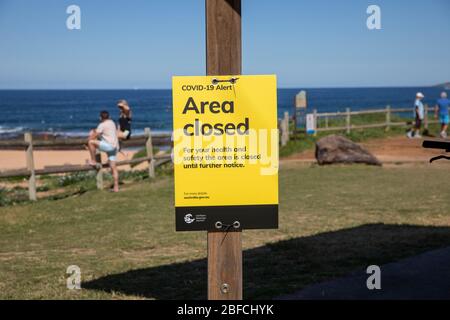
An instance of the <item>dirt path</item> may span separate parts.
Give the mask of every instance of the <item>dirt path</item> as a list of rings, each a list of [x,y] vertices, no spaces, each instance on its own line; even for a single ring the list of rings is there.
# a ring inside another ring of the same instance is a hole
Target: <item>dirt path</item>
[[[393,137],[369,140],[360,144],[379,159],[383,163],[408,162],[428,162],[431,157],[445,153],[439,150],[429,149],[422,148],[422,139],[409,139],[400,135],[399,137]],[[289,160],[294,160],[315,161],[314,150],[312,149],[301,153],[295,154],[287,158]]]

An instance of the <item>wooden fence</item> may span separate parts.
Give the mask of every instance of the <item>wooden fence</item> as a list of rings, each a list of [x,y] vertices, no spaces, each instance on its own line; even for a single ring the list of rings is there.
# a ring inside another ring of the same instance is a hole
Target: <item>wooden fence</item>
[[[359,129],[378,128],[385,128],[386,131],[389,131],[391,127],[400,126],[406,126],[410,125],[410,121],[392,122],[392,114],[397,114],[408,113],[413,114],[413,108],[398,108],[394,109],[389,106],[383,109],[364,110],[358,111],[352,111],[348,107],[345,112],[319,113],[315,110],[313,112],[316,125],[316,132],[337,131],[344,131],[348,134],[353,130]],[[362,124],[356,125],[352,124],[351,117],[358,115],[368,115],[370,114],[385,114],[384,121],[379,123]],[[430,112],[435,110],[425,105],[424,120],[424,128],[429,129],[429,124],[437,123],[440,121],[430,119]],[[338,126],[334,127],[329,125],[330,118],[335,118],[338,117],[345,117],[345,126]],[[324,118],[324,126],[319,126],[319,119]]]
[[[386,108],[380,109],[353,111],[348,107],[345,112],[332,112],[318,113],[316,109],[313,110],[313,113],[316,126],[315,132],[345,131],[348,135],[353,130],[375,128],[385,128],[386,131],[390,131],[391,127],[406,126],[410,125],[411,121],[400,121],[394,122],[392,115],[395,114],[404,114],[409,113],[412,117],[413,112],[413,108],[392,108],[388,105]],[[285,146],[289,140],[291,132],[290,129],[290,119],[289,114],[285,112],[284,117],[279,119],[280,141],[281,145]],[[363,115],[368,115],[370,114],[384,114],[384,121],[377,123],[360,124],[358,125],[352,124],[352,116]],[[425,105],[424,120],[424,129],[428,129],[430,124],[440,123],[436,120],[430,119],[430,112],[434,112],[434,108],[431,108],[427,105]],[[340,126],[332,126],[330,120],[337,118],[345,118],[345,124]]]
[[[33,151],[37,149],[56,150],[79,149],[84,149],[86,145],[86,139],[58,139],[44,140],[42,139],[34,141],[31,133],[26,133],[23,140],[18,140],[20,139],[0,141],[0,149],[15,150],[21,150],[25,149],[26,155],[26,168],[16,170],[4,171],[0,171],[0,178],[21,177],[28,177],[29,187],[29,196],[30,200],[36,200],[36,176],[50,174],[57,174],[88,171],[96,171],[97,186],[98,190],[103,188],[103,169],[107,167],[107,164],[100,164],[96,167],[89,165],[74,165],[48,166],[43,169],[35,169],[34,162]],[[315,132],[344,131],[349,134],[351,130],[373,128],[384,128],[387,132],[391,127],[398,126],[407,126],[408,122],[404,121],[400,122],[392,122],[392,114],[397,113],[412,113],[412,108],[402,108],[392,109],[389,105],[386,108],[369,110],[353,111],[348,107],[345,112],[334,112],[318,113],[316,109],[313,112],[316,125]],[[153,145],[170,145],[171,134],[152,136],[150,129],[146,127],[144,135],[135,137],[123,142],[123,147],[134,147],[145,146],[147,152],[146,157],[144,157],[116,162],[118,166],[131,165],[148,162],[149,178],[155,178],[155,167],[171,160],[171,155],[157,156],[153,156]],[[280,142],[283,147],[287,144],[291,136],[292,130],[290,129],[291,119],[288,112],[285,112],[283,118],[278,121],[280,133]],[[352,124],[351,117],[358,115],[365,115],[367,114],[385,114],[385,120],[380,123],[374,123],[358,125]],[[438,123],[438,120],[430,120],[429,113],[434,110],[425,105],[424,129],[428,129],[429,124]],[[345,126],[330,126],[330,119],[340,117],[345,117]],[[319,126],[319,119],[324,118],[324,126]]]
[[[25,133],[24,140],[10,140],[0,141],[0,149],[5,149],[16,150],[25,149],[26,157],[26,168],[16,170],[0,171],[0,178],[23,177],[28,177],[29,199],[33,201],[37,200],[36,191],[36,176],[42,175],[92,171],[96,171],[97,189],[103,189],[103,169],[108,167],[108,164],[101,163],[100,153],[97,154],[97,166],[85,165],[73,165],[47,166],[42,169],[35,169],[33,153],[35,149],[43,148],[47,149],[84,149],[87,143],[86,139],[67,139],[37,140],[33,141],[33,137],[31,133]],[[146,150],[146,156],[130,160],[118,161],[116,166],[133,165],[144,162],[148,162],[148,171],[150,179],[155,177],[155,168],[160,165],[171,161],[171,155],[154,156],[153,151],[153,142],[156,138],[158,145],[165,145],[170,144],[171,134],[152,136],[150,129],[146,128],[143,136],[134,137],[122,143],[123,147],[130,147],[145,146]]]

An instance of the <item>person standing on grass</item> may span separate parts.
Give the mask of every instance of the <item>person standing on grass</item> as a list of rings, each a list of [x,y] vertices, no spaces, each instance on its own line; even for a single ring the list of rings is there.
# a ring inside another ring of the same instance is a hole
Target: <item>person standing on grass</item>
[[[100,111],[100,123],[96,129],[90,132],[88,140],[88,146],[90,154],[90,159],[89,164],[93,166],[97,166],[96,159],[96,149],[107,154],[110,167],[114,181],[113,192],[119,192],[119,176],[116,163],[117,161],[117,156],[118,142],[117,131],[115,123],[110,118],[108,111]]]
[[[437,119],[439,114],[439,119],[441,124],[441,128],[440,137],[445,139],[446,137],[447,139],[447,131],[449,123],[449,113],[450,101],[447,97],[447,93],[446,92],[442,92],[441,94],[441,98],[437,101],[435,108],[435,118]]]
[[[407,133],[407,137],[410,138],[422,138],[421,134],[420,136],[420,131],[424,117],[424,106],[422,102],[423,98],[424,100],[424,95],[420,92],[416,93],[416,98],[414,106],[415,123],[413,128]]]

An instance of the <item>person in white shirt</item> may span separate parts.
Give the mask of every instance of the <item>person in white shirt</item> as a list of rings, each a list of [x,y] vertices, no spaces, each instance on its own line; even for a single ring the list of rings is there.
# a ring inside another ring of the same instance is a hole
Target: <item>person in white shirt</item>
[[[420,131],[424,117],[424,106],[422,102],[423,98],[424,100],[424,95],[420,92],[419,91],[416,95],[416,99],[415,101],[414,108],[415,124],[413,128],[407,133],[408,138],[422,138],[421,134],[420,136]]]
[[[93,166],[97,166],[96,159],[96,150],[106,153],[108,157],[109,165],[111,169],[114,181],[114,185],[113,189],[114,193],[119,191],[119,177],[118,170],[116,165],[118,145],[119,145],[117,134],[117,129],[115,124],[110,118],[110,114],[106,111],[102,111],[100,114],[100,123],[96,129],[91,131],[89,137],[88,142],[88,146],[90,154],[90,159],[89,164]]]

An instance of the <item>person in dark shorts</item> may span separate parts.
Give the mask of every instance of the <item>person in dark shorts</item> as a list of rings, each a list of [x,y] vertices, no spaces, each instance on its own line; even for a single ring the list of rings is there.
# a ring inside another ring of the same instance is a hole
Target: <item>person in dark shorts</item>
[[[126,100],[122,100],[118,101],[117,106],[120,110],[120,114],[118,122],[118,131],[117,135],[120,140],[126,140],[130,139],[132,131],[131,130],[132,112],[130,107]]]
[[[415,123],[414,128],[411,129],[407,134],[408,138],[422,138],[421,134],[420,136],[420,131],[424,117],[424,106],[422,102],[423,98],[424,100],[424,95],[420,92],[419,91],[416,95],[416,101],[415,99],[414,109]]]

